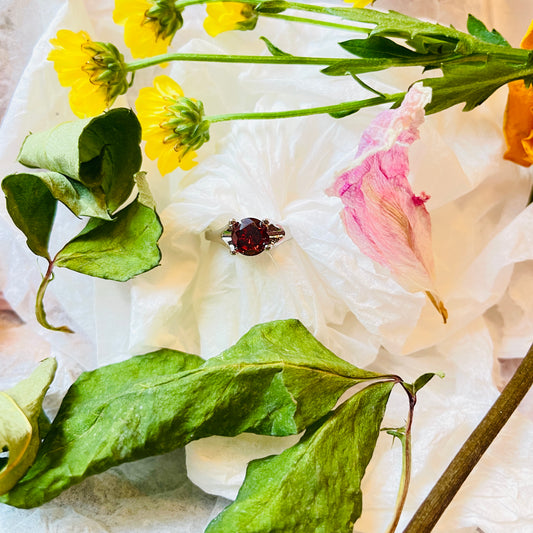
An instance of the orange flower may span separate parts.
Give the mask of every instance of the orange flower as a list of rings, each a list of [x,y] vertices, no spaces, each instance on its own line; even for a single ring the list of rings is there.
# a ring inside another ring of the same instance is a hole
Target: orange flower
[[[528,167],[533,164],[533,86],[527,87],[521,79],[508,84],[509,88],[509,93],[504,116],[504,124],[503,128],[507,149],[503,157],[508,160],[512,161],[523,166]],[[521,43],[521,48],[526,49],[533,49],[533,21],[532,21]]]

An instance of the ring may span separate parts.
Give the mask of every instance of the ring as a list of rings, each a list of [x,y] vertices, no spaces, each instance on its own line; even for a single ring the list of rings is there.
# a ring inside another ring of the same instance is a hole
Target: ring
[[[209,230],[205,232],[206,239],[225,244],[229,249],[232,255],[239,254],[249,256],[254,256],[270,249],[281,241],[285,236],[285,231],[281,226],[273,224],[266,219],[262,220],[255,218],[248,217],[238,221],[234,219],[230,220],[226,226],[218,230]]]

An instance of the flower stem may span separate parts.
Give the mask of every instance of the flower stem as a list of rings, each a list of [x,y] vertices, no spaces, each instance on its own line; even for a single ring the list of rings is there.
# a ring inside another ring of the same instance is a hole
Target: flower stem
[[[513,376],[496,401],[459,451],[416,512],[403,533],[426,533],[431,531],[463,483],[497,435],[533,384],[533,344]]]
[[[363,100],[354,101],[331,105],[311,108],[282,111],[264,112],[235,113],[206,116],[204,119],[212,123],[234,120],[261,119],[271,119],[288,118],[306,116],[317,114],[335,114],[340,116],[344,116],[355,112],[365,107],[370,107],[386,103],[399,102],[406,93],[402,92],[389,95],[385,95]]]
[[[416,395],[412,393],[404,387],[409,399],[409,408],[407,420],[404,433],[400,439],[402,444],[402,471],[395,508],[395,513],[386,533],[394,533],[399,522],[404,507],[408,492],[411,478],[412,460],[412,426],[414,410],[416,403]]]
[[[53,278],[54,260],[48,260],[48,267],[37,292],[35,306],[35,312],[38,323],[47,329],[55,331],[59,331],[67,333],[74,333],[71,329],[66,326],[62,326],[56,327],[51,325],[47,320],[43,301],[47,286]]]
[[[125,64],[126,71],[133,72],[143,68],[149,67],[171,61],[186,61],[207,62],[230,63],[239,63],[248,64],[252,63],[261,64],[278,64],[331,65],[345,60],[345,58],[338,58],[295,56],[290,55],[284,56],[265,56],[243,55],[205,54],[169,53],[133,61]]]
[[[341,24],[312,18],[298,17],[280,14],[262,12],[260,17],[268,17],[293,22],[303,23],[316,25],[342,30],[352,31],[367,34],[371,32],[371,28],[365,27],[361,27],[350,25]]]

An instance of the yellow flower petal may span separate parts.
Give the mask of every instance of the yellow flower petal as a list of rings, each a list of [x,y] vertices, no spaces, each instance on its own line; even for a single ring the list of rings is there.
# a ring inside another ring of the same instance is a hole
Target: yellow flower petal
[[[194,150],[209,139],[208,127],[209,123],[203,120],[203,105],[192,99],[185,97],[181,88],[173,79],[164,75],[154,78],[153,87],[145,87],[140,90],[136,103],[136,110],[142,129],[142,138],[146,141],[145,152],[150,159],[158,161],[158,168],[163,176],[179,167],[187,171],[198,163],[194,160],[197,154]]]
[[[157,165],[160,172],[163,176],[173,171],[179,167],[180,161],[180,157],[179,153],[175,151],[171,146],[170,148],[163,151],[162,152],[158,159]]]
[[[144,17],[144,12],[150,8],[152,4],[146,0],[115,0],[115,7],[113,13],[113,20],[116,24],[123,25],[128,18],[141,14],[141,21]]]
[[[92,41],[87,33],[82,31],[76,33],[69,30],[59,30],[55,38],[50,41],[54,48],[48,53],[48,60],[53,61],[60,85],[71,88],[69,100],[73,112],[80,117],[85,117],[97,115],[112,104],[117,95],[126,92],[129,85],[126,79],[127,74],[122,56],[114,46],[109,43],[104,43]]]
[[[210,36],[214,37],[223,32],[240,29],[238,30],[254,29],[257,21],[257,15],[252,6],[239,2],[215,2],[206,5],[206,12],[208,16],[204,21],[204,29]]]
[[[352,3],[354,8],[363,8],[372,3],[373,4],[375,0],[344,0],[346,4],[347,3]]]
[[[72,111],[80,118],[85,118],[101,114],[108,106],[105,92],[90,84],[83,84],[77,87],[73,87],[69,94],[69,101]]]
[[[197,157],[196,151],[191,150],[185,154],[186,155],[182,157],[180,164],[180,168],[186,171],[190,170],[191,169],[199,163],[193,160]]]
[[[183,91],[177,82],[176,82],[170,77],[165,75],[161,75],[154,79],[154,89],[160,93],[164,96],[175,99],[176,98],[184,95]]]
[[[126,44],[135,58],[149,57],[166,53],[176,32],[181,26],[183,22],[180,10],[175,7],[174,3],[168,0],[115,0],[115,8],[113,12],[113,19],[117,24],[124,25],[124,39]]]

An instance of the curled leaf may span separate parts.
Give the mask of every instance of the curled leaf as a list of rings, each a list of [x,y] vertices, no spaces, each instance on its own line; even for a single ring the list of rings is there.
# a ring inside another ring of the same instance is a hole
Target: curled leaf
[[[23,144],[18,159],[25,166],[44,169],[62,174],[82,184],[100,201],[104,200],[108,210],[112,213],[127,200],[134,186],[133,174],[139,170],[142,158],[140,149],[141,133],[140,125],[134,113],[129,109],[117,108],[91,119],[84,119],[63,123],[49,130],[28,135]]]
[[[43,422],[42,401],[54,377],[57,365],[55,359],[50,358],[44,360],[30,376],[8,391],[0,392],[0,449],[8,454],[7,460],[0,469],[0,495],[8,492],[26,472],[33,462],[37,454],[40,443],[40,434],[39,429]]]

